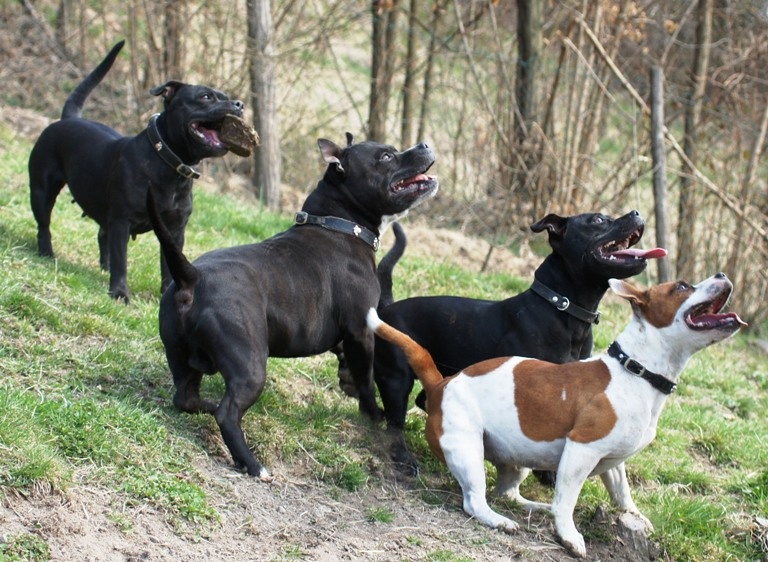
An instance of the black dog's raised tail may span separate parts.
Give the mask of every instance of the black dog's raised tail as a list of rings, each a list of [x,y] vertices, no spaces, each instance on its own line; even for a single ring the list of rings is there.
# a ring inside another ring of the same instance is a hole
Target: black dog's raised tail
[[[394,302],[392,274],[395,266],[404,253],[407,243],[407,238],[401,225],[397,222],[392,224],[393,233],[395,238],[395,243],[379,263],[377,267],[377,275],[380,285],[381,293],[378,305],[379,310]]]
[[[199,277],[199,272],[183,253],[176,243],[172,235],[163,221],[157,209],[151,187],[147,191],[147,211],[154,231],[159,243],[170,273],[176,285],[175,299],[180,313],[184,312],[192,305],[195,285]]]
[[[428,351],[406,334],[389,325],[380,319],[375,309],[371,307],[366,318],[367,326],[379,337],[401,348],[415,373],[422,384],[427,396],[444,380],[442,375],[437,368],[431,355]]]
[[[118,54],[124,45],[124,40],[116,44],[105,58],[75,89],[69,96],[64,105],[62,112],[61,119],[73,118],[80,117],[86,99],[93,90],[102,80],[111,68]]]

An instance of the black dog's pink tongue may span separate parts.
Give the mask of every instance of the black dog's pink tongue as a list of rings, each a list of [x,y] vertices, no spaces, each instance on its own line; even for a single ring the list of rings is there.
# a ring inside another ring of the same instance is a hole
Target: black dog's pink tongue
[[[637,259],[659,259],[664,257],[667,255],[667,251],[663,248],[656,248],[647,250],[632,248],[613,252],[609,255],[617,257],[633,257]]]

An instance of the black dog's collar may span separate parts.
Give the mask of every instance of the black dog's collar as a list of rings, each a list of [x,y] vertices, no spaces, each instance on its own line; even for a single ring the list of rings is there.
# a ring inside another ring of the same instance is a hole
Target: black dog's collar
[[[320,226],[327,229],[351,235],[364,241],[376,251],[379,249],[380,243],[378,236],[366,228],[351,221],[337,217],[327,216],[317,216],[301,211],[295,215],[295,225],[305,225],[307,224]]]
[[[177,172],[178,174],[187,179],[199,179],[200,173],[190,166],[186,164],[164,143],[157,127],[157,119],[160,114],[154,114],[150,119],[147,128],[148,136],[153,147],[162,160]]]
[[[598,324],[600,320],[600,311],[592,312],[576,305],[571,303],[567,297],[560,295],[535,279],[531,287],[531,289],[537,294],[559,310],[565,312],[582,321],[589,324]]]
[[[608,355],[618,360],[623,367],[629,372],[642,378],[649,382],[654,388],[667,395],[676,391],[677,385],[673,382],[663,376],[649,371],[641,364],[633,359],[623,351],[618,343],[615,340],[609,347],[607,351]]]

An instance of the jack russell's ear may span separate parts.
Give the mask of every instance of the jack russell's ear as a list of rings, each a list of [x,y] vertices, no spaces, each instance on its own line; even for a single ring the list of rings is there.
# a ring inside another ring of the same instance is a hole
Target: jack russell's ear
[[[608,283],[615,294],[627,300],[634,305],[642,306],[647,303],[647,298],[648,294],[646,290],[638,288],[626,281],[617,279],[609,279]]]

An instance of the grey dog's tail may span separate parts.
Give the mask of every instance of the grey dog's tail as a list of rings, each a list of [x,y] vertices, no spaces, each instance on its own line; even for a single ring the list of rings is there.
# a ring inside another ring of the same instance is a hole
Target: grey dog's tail
[[[112,66],[125,41],[123,40],[116,44],[105,58],[75,89],[69,96],[66,101],[62,110],[61,119],[74,118],[80,117],[85,101],[94,88],[99,84],[106,75]]]
[[[176,243],[172,235],[163,221],[157,209],[150,185],[147,194],[147,211],[154,231],[159,243],[170,273],[176,285],[176,290],[174,297],[178,311],[181,315],[191,307],[194,297],[194,288],[199,278],[199,272],[183,253]]]
[[[407,243],[407,238],[401,225],[397,222],[392,224],[393,233],[395,238],[395,243],[379,263],[377,267],[377,276],[380,284],[381,294],[378,305],[379,310],[394,302],[392,287],[393,286],[392,277],[393,270],[396,264],[404,253]]]

